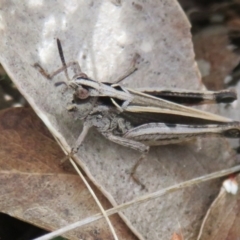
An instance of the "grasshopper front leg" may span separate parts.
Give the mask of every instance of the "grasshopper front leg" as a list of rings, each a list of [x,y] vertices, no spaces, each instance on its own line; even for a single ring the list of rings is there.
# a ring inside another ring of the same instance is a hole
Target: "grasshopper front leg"
[[[79,149],[86,137],[88,133],[90,128],[91,128],[91,125],[87,124],[89,123],[84,123],[82,131],[79,136],[76,142],[74,147],[71,150],[71,151],[67,156],[62,159],[61,159],[60,163],[62,164],[66,161],[70,159],[72,157],[77,153]]]

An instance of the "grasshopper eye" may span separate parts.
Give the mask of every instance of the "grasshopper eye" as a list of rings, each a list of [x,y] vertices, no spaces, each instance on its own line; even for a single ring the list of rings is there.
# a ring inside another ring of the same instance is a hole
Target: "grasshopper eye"
[[[89,97],[89,91],[88,90],[83,88],[79,86],[75,91],[74,95],[75,95],[76,98],[81,99],[85,99]]]

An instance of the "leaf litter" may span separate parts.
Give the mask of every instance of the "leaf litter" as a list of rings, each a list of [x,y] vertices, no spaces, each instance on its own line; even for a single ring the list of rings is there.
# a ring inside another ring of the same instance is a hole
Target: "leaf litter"
[[[53,134],[61,143],[64,148],[69,152],[81,130],[79,121],[75,121],[66,111],[67,102],[71,102],[71,92],[61,93],[62,88],[55,88],[53,82],[49,82],[41,77],[31,66],[36,62],[40,62],[48,71],[55,70],[60,64],[55,44],[54,38],[59,37],[66,47],[66,58],[70,60],[78,60],[84,72],[95,79],[102,80],[113,80],[128,67],[132,57],[136,51],[141,55],[142,59],[136,73],[124,81],[124,86],[137,87],[176,87],[192,89],[203,89],[198,71],[194,61],[189,25],[183,13],[176,2],[163,1],[157,4],[153,0],[146,3],[137,4],[124,3],[120,6],[107,1],[99,2],[90,5],[80,1],[77,6],[66,5],[66,1],[61,1],[58,6],[48,3],[32,5],[28,2],[4,2],[3,9],[7,10],[1,13],[2,19],[1,61],[11,77],[22,93]],[[147,192],[152,192],[185,180],[229,167],[235,164],[234,158],[230,158],[232,154],[225,141],[220,139],[198,140],[194,143],[161,147],[152,149],[147,160],[141,164],[137,171],[139,177],[146,187],[143,191],[129,176],[129,171],[138,159],[138,154],[131,150],[110,143],[93,130],[81,148],[79,155],[81,160],[81,166],[90,178],[101,190],[114,206],[130,200]],[[219,180],[205,184],[199,188],[191,188],[124,211],[122,217],[138,235],[148,239],[170,239],[171,235],[170,229],[174,229],[179,218],[185,234],[188,239],[196,239],[197,230],[200,226],[200,220],[217,192],[219,185]],[[14,13],[11,18],[6,18],[10,12]],[[13,22],[21,19],[16,26]],[[65,77],[60,75],[55,81]],[[175,20],[169,16],[176,16]]]

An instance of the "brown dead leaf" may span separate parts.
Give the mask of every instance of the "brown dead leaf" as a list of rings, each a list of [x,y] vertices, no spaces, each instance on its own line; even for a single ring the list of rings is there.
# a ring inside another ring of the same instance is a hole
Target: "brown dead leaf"
[[[171,240],[184,240],[180,234],[176,233],[174,233]]]
[[[17,108],[13,109],[8,109],[0,112],[0,167],[0,211],[8,214],[22,220],[46,229],[50,231],[55,230],[68,224],[97,213],[100,211],[94,200],[81,180],[70,165],[61,166],[58,161],[64,156],[59,147],[46,128],[31,109]],[[80,229],[77,229],[66,234],[69,239],[114,239],[105,220],[101,220]],[[110,218],[115,227],[116,232],[120,239],[136,239],[119,217],[116,215]],[[105,209],[112,207],[102,194],[96,189],[94,189]]]
[[[230,47],[230,42],[228,36],[228,28],[221,26],[213,26],[203,30],[197,34],[193,37],[194,47],[197,61],[201,71],[203,77],[203,81],[206,85],[208,89],[213,90],[220,90],[225,88],[224,80],[232,71],[239,62],[240,60],[240,55],[233,52],[233,51]]]
[[[173,233],[171,240],[184,240],[183,233],[182,235],[182,231],[180,228],[180,231],[176,232]]]
[[[114,1],[78,1],[74,4],[64,0],[60,0],[57,5],[51,1],[38,2],[32,1],[13,1],[3,1],[2,5],[1,20],[0,60],[15,83],[37,113],[61,144],[63,148],[69,152],[81,131],[81,122],[73,118],[66,110],[68,104],[72,99],[72,93],[71,88],[62,93],[65,88],[61,87],[56,88],[53,82],[62,81],[65,77],[63,73],[51,81],[46,80],[32,66],[36,61],[49,71],[53,71],[61,65],[56,46],[55,38],[61,39],[66,60],[78,60],[84,72],[91,78],[101,81],[113,81],[128,69],[135,54],[139,54],[138,70],[123,82],[123,86],[136,87],[168,88],[173,87],[192,89],[199,89],[203,88],[194,60],[189,23],[176,1],[123,1],[118,4]],[[138,168],[136,174],[146,187],[143,191],[129,175],[139,157],[139,153],[108,141],[93,129],[78,152],[78,157],[84,170],[114,206],[142,195],[147,192],[153,192],[170,185],[235,165],[235,160],[225,141],[220,139],[200,139],[190,143],[152,148],[147,158]],[[180,218],[185,238],[195,240],[204,214],[218,190],[220,181],[211,181],[200,186],[187,189],[123,211],[121,215],[130,227],[144,239],[170,239],[176,225]]]
[[[236,195],[228,194],[224,188],[222,188],[219,194],[209,209],[207,217],[202,228],[203,228],[198,239],[199,240],[236,240],[240,239],[240,227],[239,229],[240,223],[240,191]],[[238,187],[240,184],[240,175],[238,175],[237,179]]]

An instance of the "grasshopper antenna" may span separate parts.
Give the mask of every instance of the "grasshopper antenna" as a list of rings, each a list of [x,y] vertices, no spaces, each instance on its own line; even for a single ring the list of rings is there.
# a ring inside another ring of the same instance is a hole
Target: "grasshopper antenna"
[[[63,66],[65,75],[68,81],[70,81],[70,80],[67,69],[68,67],[66,64],[62,48],[60,40],[57,38],[57,43],[59,55]]]
[[[51,73],[49,73],[44,69],[39,65],[41,64],[36,63],[32,66],[35,67],[45,78],[50,79],[51,79],[55,76],[64,71],[67,81],[61,81],[54,84],[56,86],[60,86],[58,85],[64,84],[68,87],[69,86],[73,88],[74,89],[79,89],[79,87],[75,82],[74,84],[74,80],[71,80],[69,77],[67,69],[70,67],[72,67],[75,75],[73,79],[78,77],[88,79],[88,76],[81,71],[81,68],[78,62],[77,61],[73,61],[66,64],[65,60],[61,43],[59,39],[57,37],[56,42],[57,40],[57,45],[60,58],[62,63],[62,67]]]
[[[67,69],[69,66],[73,66],[73,70],[75,74],[77,74],[78,77],[80,77],[88,79],[88,77],[86,74],[82,73],[81,69],[78,63],[76,62],[70,62],[68,65],[66,64],[62,48],[60,40],[57,37],[57,43],[59,55],[62,63],[64,72],[67,79],[70,83],[69,85],[67,84],[69,86],[76,90],[76,93],[77,97],[81,99],[85,99],[89,96],[89,92],[85,89],[73,83],[71,83],[71,79],[69,77]],[[57,86],[66,82],[59,82],[54,85]]]
[[[70,82],[71,80],[69,77],[67,70],[67,68],[71,66],[73,67],[73,71],[75,74],[75,75],[73,78],[77,77],[76,76],[79,77],[83,78],[88,79],[88,76],[84,73],[81,71],[81,68],[77,61],[70,62],[67,64],[66,64],[63,52],[61,43],[59,39],[57,37],[57,43],[59,55],[63,66],[61,69],[63,69],[65,73],[65,75],[68,81]]]

